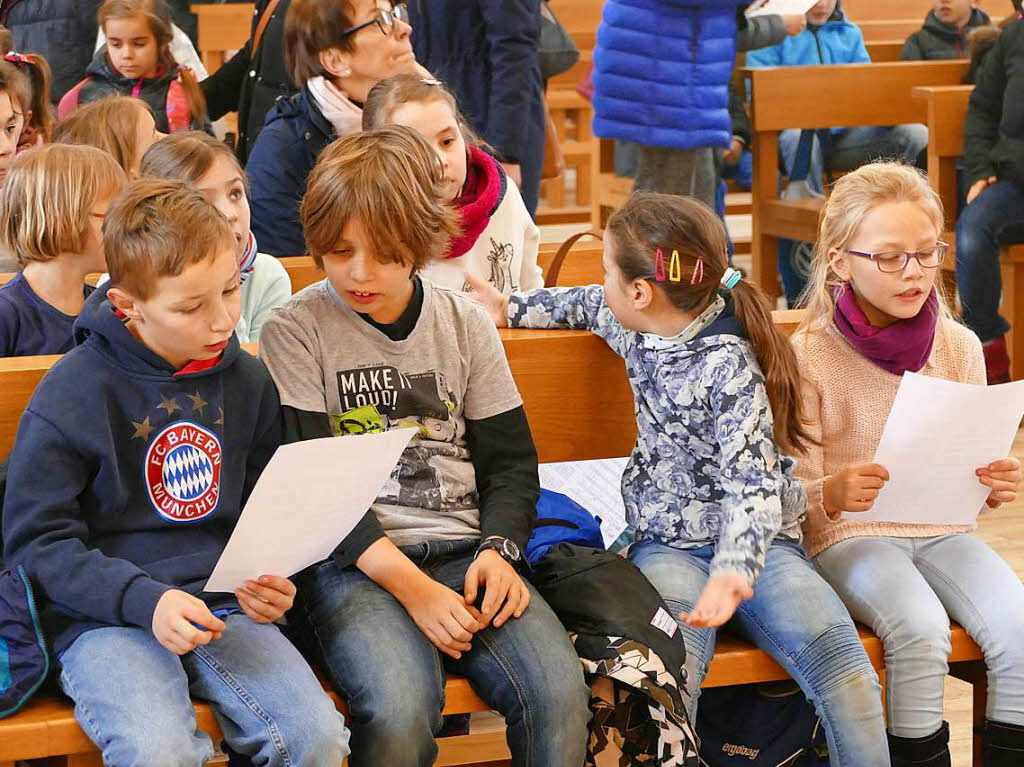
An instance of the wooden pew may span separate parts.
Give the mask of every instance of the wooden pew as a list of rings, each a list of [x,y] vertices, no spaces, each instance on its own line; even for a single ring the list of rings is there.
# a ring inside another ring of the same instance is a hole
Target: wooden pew
[[[892,63],[744,69],[751,88],[751,118],[753,130],[753,203],[752,278],[771,296],[779,295],[777,251],[779,237],[808,241],[815,240],[822,200],[818,199],[782,201],[778,193],[778,147],[780,131],[787,129],[822,128],[837,126],[890,125],[925,121],[924,105],[909,98],[914,86],[958,84],[966,70],[967,61],[957,60],[934,62],[896,62]],[[821,99],[823,92],[843,94],[842,98]]]
[[[937,191],[943,202],[947,242],[954,246],[951,255],[943,265],[944,273],[955,280],[955,226],[959,193],[957,179],[956,161],[964,151],[964,130],[969,98],[974,86],[957,84],[957,86],[917,87],[912,90],[912,98],[926,106],[926,119],[930,133],[928,152],[928,172],[930,185]],[[1024,378],[1024,245],[1014,245],[1003,250],[1001,264],[1003,285],[1001,311],[1013,327],[1007,338],[1013,380]]]
[[[226,4],[206,3],[199,3],[190,5],[190,11],[197,16],[198,28],[198,52],[205,67],[211,75],[224,64],[228,52],[241,49],[249,39],[255,7],[253,3],[230,3]]]
[[[521,393],[541,462],[618,457],[630,454],[636,434],[632,395],[622,362],[601,339],[587,332],[511,330],[499,331],[512,372]],[[99,755],[76,723],[70,703],[50,695],[42,695],[16,716],[0,721],[0,767],[14,767],[14,761],[51,757],[50,765],[97,766]],[[783,680],[788,676],[772,658],[740,639],[721,634],[704,685],[710,687]],[[14,438],[10,428],[27,403],[32,389],[57,358],[0,359],[0,415],[0,453]],[[438,765],[454,765],[509,757],[499,732],[442,739]],[[984,712],[986,676],[980,650],[959,626],[954,626],[950,662],[955,674],[974,683],[976,711]],[[451,678],[448,684],[446,713],[479,711],[485,708],[463,679]],[[883,669],[884,661],[879,640],[862,627],[861,637],[874,668]],[[800,311],[774,312],[775,321],[789,334],[800,321]],[[197,704],[198,720],[202,728],[216,734],[216,726],[208,705]],[[573,396],[566,398],[564,389],[551,385],[553,380],[573,380]],[[9,387],[8,376],[19,383]]]
[[[901,0],[897,3],[890,0],[844,0],[843,9],[849,19],[858,24],[862,21],[887,20],[895,18],[916,18],[920,26],[928,13],[934,6],[933,0]]]
[[[866,48],[872,63],[883,63],[901,61],[900,57],[905,41],[904,39],[893,39],[891,40],[881,40],[870,42],[866,42]]]
[[[897,39],[905,39],[922,27],[925,16],[923,14],[919,17],[913,18],[895,18],[879,20],[870,20],[862,21],[854,17],[848,17],[861,28],[865,43],[870,43],[878,40]]]

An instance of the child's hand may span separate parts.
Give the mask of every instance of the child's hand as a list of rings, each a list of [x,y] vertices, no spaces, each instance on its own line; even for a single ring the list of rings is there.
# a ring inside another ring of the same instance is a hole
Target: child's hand
[[[793,36],[800,34],[806,27],[806,18],[805,14],[789,14],[781,16],[788,35]]]
[[[753,596],[753,591],[745,577],[737,573],[725,572],[711,577],[706,584],[696,604],[690,613],[681,613],[680,618],[689,625],[698,628],[715,628],[725,624],[733,615],[739,604]]]
[[[235,595],[244,611],[256,623],[270,623],[279,619],[293,606],[296,589],[295,585],[287,578],[269,575],[261,575],[257,581],[247,580],[243,588],[236,589]]]
[[[172,589],[165,592],[159,599],[153,614],[151,629],[154,636],[164,648],[177,655],[183,655],[191,651],[198,645],[205,645],[214,639],[219,639],[225,627],[225,623],[214,616],[204,602],[182,590]]]
[[[884,466],[872,463],[864,464],[849,464],[825,480],[822,491],[824,504],[828,513],[844,512],[862,512],[870,510],[880,490],[889,479],[889,475]]]
[[[987,178],[980,179],[973,184],[969,189],[966,196],[966,202],[969,204],[973,202],[987,186],[997,183],[998,180],[996,176],[991,176]]]
[[[485,550],[479,554],[466,573],[464,591],[466,605],[475,604],[480,586],[484,586],[484,595],[479,622],[484,627],[492,623],[497,629],[511,617],[520,618],[530,602],[530,593],[525,583],[509,562],[494,550]],[[504,608],[498,612],[504,603]]]
[[[408,593],[402,604],[423,634],[442,652],[457,660],[462,653],[470,650],[472,636],[483,627],[480,613],[473,605],[468,605],[455,591],[429,578],[425,578]]]
[[[992,462],[988,466],[976,469],[976,474],[979,478],[980,483],[992,489],[986,501],[987,506],[994,509],[1005,503],[1014,501],[1017,494],[1017,489],[1022,480],[1021,464],[1017,458],[1009,457]]]
[[[499,328],[508,326],[508,298],[486,281],[466,272],[465,277],[466,282],[472,287],[473,292],[468,295],[482,305]]]

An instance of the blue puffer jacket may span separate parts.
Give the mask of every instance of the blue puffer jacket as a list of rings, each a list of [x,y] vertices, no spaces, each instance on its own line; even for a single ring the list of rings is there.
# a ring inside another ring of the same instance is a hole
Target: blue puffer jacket
[[[870,63],[870,57],[865,47],[862,32],[856,24],[846,20],[841,4],[837,3],[836,10],[826,23],[819,27],[809,27],[798,35],[789,37],[777,45],[752,51],[747,54],[746,63],[748,67],[791,66],[826,64]]]
[[[308,90],[304,89],[291,97],[279,98],[271,110],[250,154],[246,170],[250,187],[251,227],[261,251],[278,257],[302,255],[306,253],[304,234],[300,218],[300,208],[308,176],[324,148],[337,137],[333,128],[313,102]]]
[[[637,142],[644,145],[686,149],[711,146],[729,146],[731,134],[727,90],[735,59],[736,0],[606,0],[594,55],[594,132],[597,136]]]

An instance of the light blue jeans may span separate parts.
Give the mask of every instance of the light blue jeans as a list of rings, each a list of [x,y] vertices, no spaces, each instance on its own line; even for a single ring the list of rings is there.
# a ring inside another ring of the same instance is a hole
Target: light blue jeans
[[[108,627],[91,630],[79,636],[61,656],[60,686],[74,700],[76,719],[102,752],[104,764],[110,767],[201,767],[213,756],[210,736],[198,729],[190,696],[210,702],[225,738],[233,751],[250,757],[253,764],[286,767],[338,767],[348,752],[349,734],[340,715],[300,653],[273,624],[257,624],[242,613],[228,616],[222,638],[179,657],[162,647],[148,630],[135,627]]]
[[[301,605],[316,649],[335,688],[349,701],[353,751],[348,763],[353,767],[430,767],[438,754],[435,738],[442,724],[446,670],[467,676],[476,694],[505,717],[512,764],[518,767],[583,767],[588,733],[590,691],[584,680],[582,666],[558,617],[531,585],[531,603],[521,617],[476,633],[471,648],[458,661],[442,655],[418,628],[399,601],[355,568],[341,568],[331,559],[308,571],[300,583]],[[432,578],[460,593],[479,541],[433,541],[401,549]]]
[[[753,598],[741,604],[728,627],[753,642],[782,665],[813,704],[825,727],[832,767],[887,767],[890,763],[883,719],[881,687],[852,621],[841,601],[816,571],[798,544],[777,539],[769,548],[764,569],[755,585]],[[715,552],[712,546],[683,551],[649,540],[632,545],[628,555],[658,590],[674,615],[691,610],[709,578],[709,563]],[[694,718],[701,685],[714,652],[716,630],[693,628],[679,622],[687,653],[685,664],[689,714]]]
[[[890,730],[895,737],[926,737],[940,728],[943,716],[943,691],[950,648],[950,617],[959,622],[983,650],[988,670],[987,718],[1004,723],[1024,726],[1024,585],[1004,560],[976,536],[967,533],[928,538],[857,537],[832,545],[814,560],[856,619],[871,627],[883,642],[886,664],[886,699]]]

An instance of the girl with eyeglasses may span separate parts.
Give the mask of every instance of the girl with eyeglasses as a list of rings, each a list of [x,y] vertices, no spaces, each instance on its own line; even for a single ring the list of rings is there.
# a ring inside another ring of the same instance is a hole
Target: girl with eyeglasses
[[[943,691],[950,649],[950,618],[960,623],[983,650],[988,668],[988,701],[984,763],[989,767],[1018,765],[1024,738],[1024,585],[1006,563],[966,527],[857,520],[856,513],[870,510],[890,475],[873,457],[905,371],[977,385],[987,382],[981,344],[975,334],[954,319],[943,297],[939,269],[950,248],[939,239],[943,223],[942,204],[921,173],[899,163],[883,162],[864,166],[837,181],[822,216],[805,321],[793,339],[800,367],[805,415],[812,439],[795,472],[806,488],[805,548],[854,616],[881,637],[885,652],[889,752],[892,765],[950,765],[948,724],[943,721]],[[979,483],[991,489],[986,504],[992,510],[1015,499],[1021,476],[1020,461],[1010,456],[975,469]]]
[[[405,5],[378,0],[291,0],[285,20],[284,54],[291,79],[301,90],[290,98],[277,100],[252,149],[246,169],[250,182],[253,232],[265,251],[278,257],[306,254],[306,245],[298,211],[308,176],[322,150],[335,139],[361,131],[362,107],[372,86],[385,77],[405,73],[429,74],[417,65],[410,40],[411,29]]]

